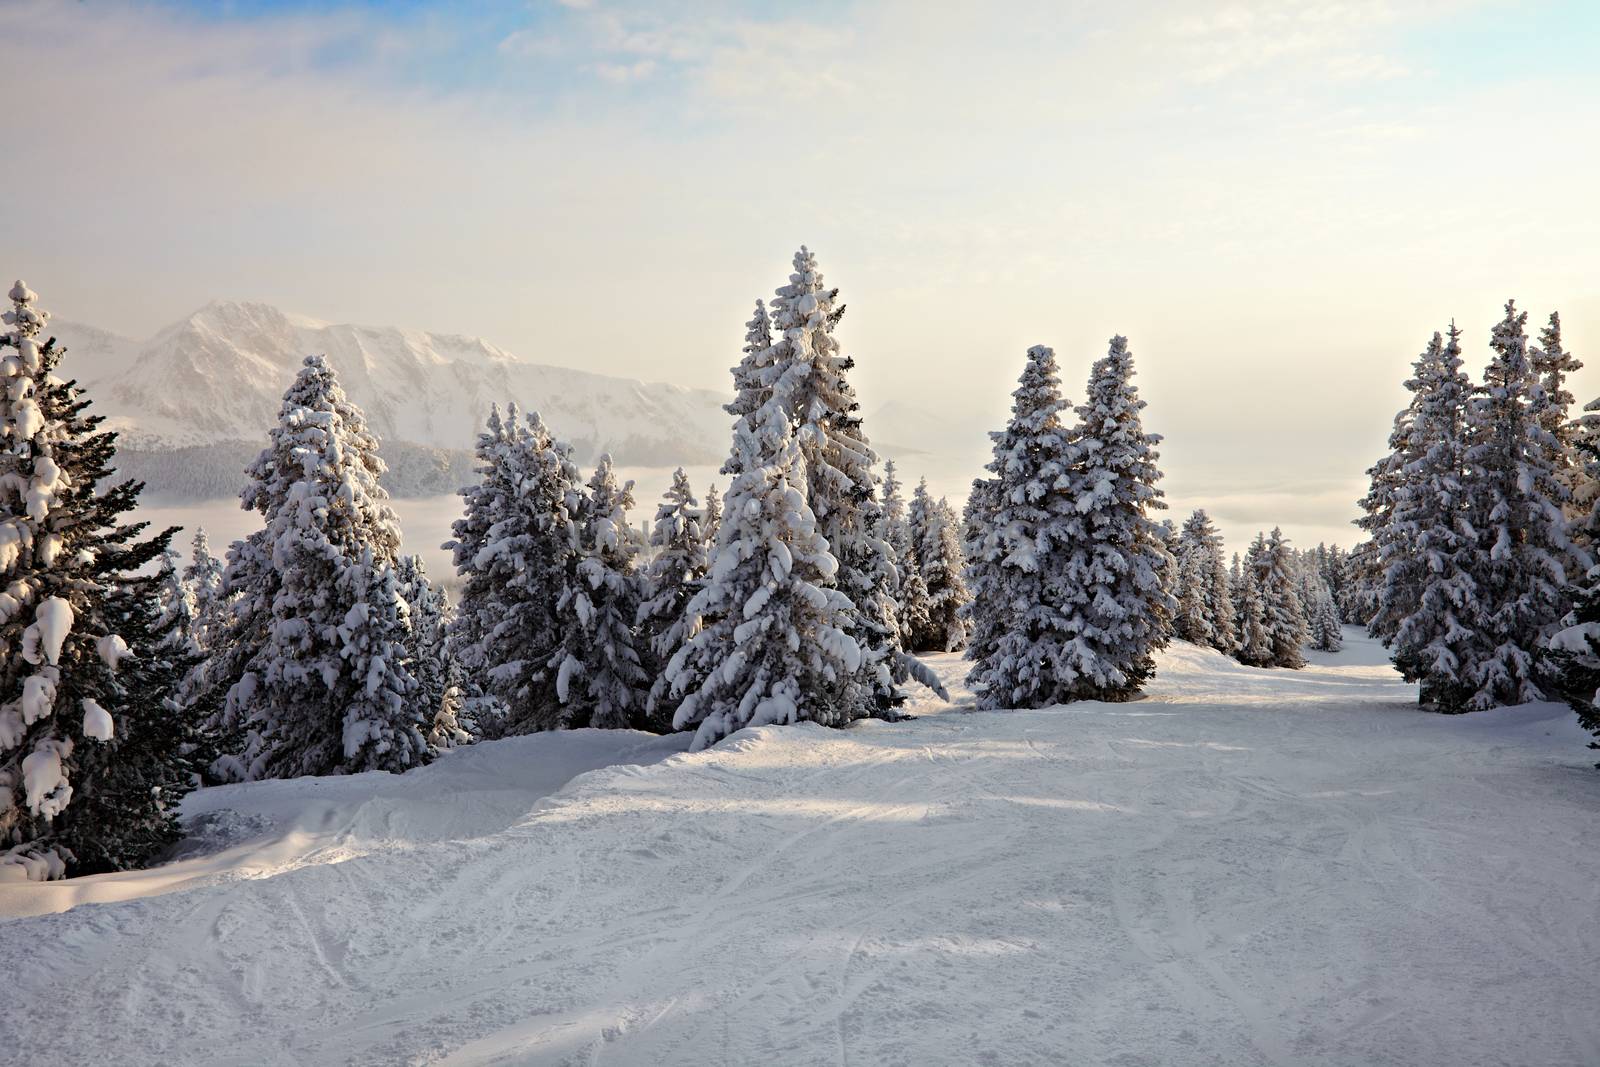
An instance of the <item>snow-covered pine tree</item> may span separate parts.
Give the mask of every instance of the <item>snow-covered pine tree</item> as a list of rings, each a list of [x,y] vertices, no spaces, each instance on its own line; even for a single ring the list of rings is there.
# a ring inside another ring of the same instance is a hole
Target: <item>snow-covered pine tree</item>
[[[1272,635],[1268,628],[1266,609],[1254,566],[1246,565],[1233,587],[1237,590],[1239,639],[1235,655],[1240,662],[1248,666],[1269,667],[1274,665]]]
[[[393,570],[401,538],[397,519],[379,482],[384,467],[360,409],[347,399],[325,357],[309,356],[283,398],[279,422],[253,466],[241,497],[244,508],[260,512],[265,527],[232,547],[224,580],[224,594],[236,598],[222,663],[227,688],[225,726],[245,730],[244,749],[226,771],[248,779],[382,770],[401,771],[427,761],[430,755],[422,735],[433,715],[419,703],[416,682],[404,664],[408,612]]]
[[[1382,577],[1377,546],[1370,537],[1356,544],[1346,558],[1347,579],[1339,604],[1342,622],[1365,627],[1371,632],[1370,624],[1378,609],[1378,599]]]
[[[139,541],[144,524],[123,521],[136,505],[140,487],[135,481],[103,486],[112,473],[115,434],[100,431],[101,417],[87,414],[89,402],[77,387],[56,374],[64,350],[38,339],[49,315],[34,306],[38,296],[19,280],[8,293],[13,307],[3,315],[11,329],[0,336],[0,509],[0,669],[0,879],[18,867],[32,879],[142,864],[174,836],[171,806],[188,786],[181,753],[148,748],[141,739],[159,736],[168,692],[146,675],[122,677],[129,650],[149,656],[154,642],[134,621],[153,623],[156,579],[139,571],[162,557],[172,532]],[[149,607],[139,621],[126,618],[125,605],[135,595],[146,598]]]
[[[1553,442],[1556,455],[1565,464],[1558,468],[1558,480],[1567,488],[1567,500],[1570,505],[1579,459],[1574,447],[1580,428],[1579,422],[1572,419],[1570,413],[1574,398],[1567,386],[1567,380],[1584,365],[1563,347],[1559,312],[1553,312],[1540,332],[1539,343],[1529,350],[1530,366],[1538,381],[1531,397],[1530,407],[1533,417]]]
[[[1536,655],[1565,612],[1566,569],[1572,558],[1563,508],[1568,493],[1560,478],[1566,460],[1555,437],[1540,424],[1534,398],[1541,388],[1527,349],[1526,315],[1507,302],[1505,316],[1491,334],[1492,357],[1479,390],[1467,408],[1466,511],[1479,540],[1472,573],[1481,633],[1490,650],[1469,666],[1464,680],[1473,690],[1467,706],[1474,710],[1542,699]]]
[[[653,728],[668,730],[678,703],[672,697],[670,679],[665,667],[693,635],[687,606],[702,586],[709,567],[709,552],[701,528],[701,513],[686,474],[681,467],[674,472],[673,481],[658,506],[650,539],[653,556],[643,576],[644,598],[639,606],[637,622],[641,647],[649,650],[651,666],[655,676],[645,702],[645,714]]]
[[[504,419],[493,410],[477,447],[479,482],[462,490],[466,513],[453,524],[454,538],[445,544],[463,581],[458,609],[449,633],[466,677],[481,679],[484,692],[500,709],[493,722],[481,715],[477,724],[487,735],[521,734],[567,726],[568,714],[559,698],[551,660],[563,643],[556,608],[578,566],[578,539],[574,524],[582,502],[582,487],[569,447],[553,438],[535,412],[523,419],[513,404]]]
[[[169,544],[163,553],[158,573],[159,581],[156,591],[159,625],[166,639],[185,655],[199,659],[202,655],[202,646],[199,639],[200,623],[198,600],[194,589],[184,578],[177,565],[179,555]]]
[[[832,331],[838,320],[837,290],[827,290],[813,254],[804,246],[795,254],[789,284],[779,289],[773,302],[772,327],[775,338],[761,373],[772,389],[767,403],[776,405],[788,421],[800,449],[807,499],[820,533],[839,565],[832,580],[849,601],[847,630],[861,651],[861,685],[872,715],[894,718],[905,697],[894,681],[910,673],[926,685],[932,678],[905,657],[900,646],[894,592],[897,575],[885,532],[873,467],[877,459],[861,426],[856,396],[847,376],[855,361],[842,353]]]
[[[618,729],[643,724],[645,701],[650,685],[634,632],[640,601],[640,584],[635,563],[640,547],[625,517],[633,502],[633,481],[618,484],[610,454],[602,454],[581,504],[577,522],[578,556],[575,572],[556,607],[563,641],[549,662],[556,675],[557,697],[568,708],[566,726]]]
[[[721,496],[714,482],[707,488],[703,517],[700,523],[702,538],[709,559],[710,546],[714,545],[722,514]]]
[[[1204,570],[1207,587],[1206,599],[1208,612],[1213,620],[1214,632],[1212,645],[1221,652],[1230,653],[1238,646],[1238,635],[1230,572],[1225,559],[1223,542],[1219,533],[1210,545],[1210,560]]]
[[[674,729],[696,728],[693,748],[701,749],[744,727],[809,721],[836,726],[867,714],[871,702],[860,690],[861,650],[849,632],[853,605],[832,584],[838,563],[818,530],[807,501],[804,462],[785,409],[771,401],[760,418],[741,420],[734,428],[735,469],[707,581],[688,606],[689,629],[705,621],[667,665],[673,696],[681,701],[674,717]]]
[[[1231,653],[1235,644],[1234,608],[1229,588],[1222,540],[1208,514],[1202,509],[1197,509],[1184,523],[1179,536],[1177,597],[1178,609],[1174,619],[1175,633],[1186,640]]]
[[[931,505],[925,479],[921,480],[909,508],[900,497],[900,484],[896,477],[886,483],[886,517],[890,516],[891,543],[895,549],[900,581],[897,595],[901,640],[905,648],[915,651],[928,649],[928,636],[932,628],[928,589],[924,578],[921,551],[925,533],[927,508]]]
[[[1308,608],[1308,632],[1310,645],[1315,651],[1336,652],[1343,648],[1343,636],[1338,614],[1331,592],[1320,576],[1315,580],[1313,593]]]
[[[990,531],[973,557],[972,639],[967,652],[974,665],[966,678],[982,709],[1042,707],[1075,699],[1077,675],[1070,646],[1077,639],[1070,610],[1057,593],[1066,583],[1071,551],[1084,532],[1075,504],[1073,468],[1077,453],[1060,415],[1070,404],[1062,397],[1055,352],[1042,345],[1029,349],[1006,430],[993,434],[993,458],[986,467],[994,475],[981,510]]]
[[[967,637],[966,658],[976,663],[993,656],[1007,624],[1008,613],[998,601],[1003,584],[1003,554],[999,548],[1001,533],[994,520],[998,505],[999,479],[980,478],[973,481],[963,512],[961,532],[964,564],[963,577],[969,592],[969,602],[961,609]]]
[[[191,560],[181,573],[182,581],[193,597],[195,617],[194,637],[201,650],[208,650],[217,631],[226,626],[225,613],[226,609],[222,589],[224,568],[222,562],[211,554],[208,537],[203,527],[197,527],[191,543]]]
[[[926,588],[929,622],[927,628],[931,650],[946,652],[959,650],[965,647],[967,639],[965,608],[972,598],[964,578],[964,561],[957,514],[946,498],[939,498],[930,514],[930,524],[918,555]]]
[[[1169,592],[1171,560],[1164,531],[1150,513],[1165,506],[1156,484],[1162,476],[1157,466],[1159,435],[1144,432],[1141,413],[1146,405],[1133,382],[1134,364],[1124,336],[1111,339],[1107,355],[1093,365],[1074,436],[1078,460],[1072,470],[1074,506],[1079,516],[1080,535],[1069,545],[1067,572],[1051,591],[1062,598],[1071,636],[1066,661],[1076,675],[1068,690],[1074,698],[1117,701],[1134,697],[1154,669],[1154,655],[1169,642],[1175,602]]]
[[[453,747],[470,739],[461,724],[460,697],[457,693],[455,707],[445,708],[447,695],[452,687],[452,654],[448,631],[452,612],[446,590],[431,581],[420,555],[403,555],[396,563],[396,578],[407,607],[408,624],[405,643],[407,667],[416,680],[418,688],[417,702],[428,714],[426,736],[444,740],[444,747]],[[430,742],[430,748],[440,747]]]
[[[917,543],[913,535],[894,460],[887,460],[883,482],[883,509],[886,537],[891,547],[898,574],[897,599],[897,623],[902,646],[913,650],[919,648],[918,637],[929,629],[927,590],[918,560]]]
[[[1295,567],[1289,543],[1278,527],[1269,535],[1259,534],[1251,546],[1246,565],[1253,575],[1253,584],[1261,602],[1264,625],[1270,651],[1267,665],[1292,669],[1302,668],[1305,664],[1302,650],[1307,640],[1306,618],[1296,588]]]
[[[742,359],[731,371],[734,383],[734,399],[723,408],[742,423],[753,428],[755,419],[771,395],[774,376],[770,370],[774,354],[771,316],[763,300],[757,299],[753,316],[747,324]],[[739,473],[733,466],[742,458],[734,448],[721,469],[721,474],[730,475]]]
[[[1572,605],[1559,630],[1548,642],[1548,687],[1566,700],[1576,713],[1581,726],[1596,737],[1589,747],[1600,750],[1600,565],[1595,565],[1569,586],[1567,593]],[[1572,526],[1572,540],[1592,548],[1600,543],[1600,399],[1587,404],[1574,433],[1574,449],[1577,459],[1574,499],[1583,508]]]
[[[193,787],[205,764],[215,755],[202,723],[216,709],[205,703],[184,704],[176,697],[183,680],[200,658],[184,628],[184,617],[162,593],[182,581],[165,552],[156,571],[140,573],[108,589],[106,608],[117,636],[125,640],[127,651],[114,644],[105,651],[116,662],[115,687],[121,709],[111,740],[83,748],[76,770],[73,801],[63,819],[58,843],[77,857],[72,869],[77,874],[140,867],[182,837],[176,819],[177,804]],[[103,832],[107,826],[120,827],[114,839]],[[165,543],[175,531],[170,529],[157,536]]]
[[[1466,415],[1473,389],[1461,363],[1460,331],[1452,323],[1447,341],[1436,332],[1416,370],[1414,429],[1417,453],[1395,493],[1390,535],[1417,559],[1415,603],[1399,615],[1390,644],[1395,664],[1408,681],[1419,682],[1419,705],[1449,712],[1463,711],[1473,689],[1464,680],[1471,666],[1489,651],[1482,643],[1474,573],[1481,568],[1479,541],[1467,508],[1468,496],[1465,473]]]
[[[1372,636],[1386,640],[1392,637],[1400,619],[1414,606],[1421,568],[1409,552],[1409,547],[1395,539],[1391,525],[1396,490],[1404,483],[1406,469],[1417,459],[1420,449],[1413,432],[1413,422],[1420,395],[1417,391],[1418,379],[1415,374],[1406,384],[1411,395],[1407,406],[1396,413],[1388,442],[1390,451],[1368,469],[1369,490],[1359,503],[1364,515],[1354,523],[1367,534],[1367,541],[1357,547],[1352,577],[1354,586],[1347,598],[1347,608],[1360,617],[1352,620],[1366,626]],[[1425,351],[1417,360],[1417,367],[1438,354]]]
[[[1416,460],[1422,450],[1414,429],[1415,413],[1421,398],[1421,367],[1439,358],[1439,347],[1433,343],[1415,360],[1413,376],[1404,384],[1411,395],[1407,406],[1396,413],[1389,440],[1390,453],[1369,468],[1369,490],[1359,503],[1364,514],[1355,524],[1367,533],[1370,543],[1365,569],[1357,576],[1363,586],[1356,599],[1372,605],[1372,613],[1362,621],[1371,635],[1387,642],[1393,637],[1400,619],[1414,609],[1420,587],[1421,563],[1411,552],[1411,546],[1398,539],[1392,524],[1396,495],[1405,482],[1407,470]]]

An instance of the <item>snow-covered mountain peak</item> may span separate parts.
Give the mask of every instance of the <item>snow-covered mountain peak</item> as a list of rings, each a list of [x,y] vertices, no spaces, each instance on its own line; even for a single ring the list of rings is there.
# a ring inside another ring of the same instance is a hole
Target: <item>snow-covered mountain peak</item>
[[[260,440],[277,417],[282,393],[306,354],[326,354],[351,397],[366,411],[370,424],[383,440],[450,450],[470,449],[491,403],[514,400],[526,410],[536,410],[584,455],[605,448],[620,462],[714,463],[726,449],[729,422],[718,393],[620,378],[528,362],[482,338],[393,327],[329,323],[257,302],[216,300],[140,343],[73,323],[55,331],[71,353],[65,371],[91,386],[97,406],[132,448],[150,450]]]

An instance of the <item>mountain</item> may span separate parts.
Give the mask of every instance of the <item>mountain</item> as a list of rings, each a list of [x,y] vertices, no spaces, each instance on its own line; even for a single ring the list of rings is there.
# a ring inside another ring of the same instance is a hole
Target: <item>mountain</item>
[[[620,465],[716,464],[726,455],[730,423],[717,392],[619,378],[573,369],[530,363],[482,339],[394,328],[324,323],[262,304],[217,301],[141,343],[88,326],[56,321],[50,330],[70,352],[63,372],[83,382],[109,426],[123,434],[118,466],[126,474],[146,479],[154,496],[176,498],[233,494],[238,488],[243,464],[254,456],[277,418],[282,395],[307,353],[326,353],[351,398],[362,407],[392,469],[390,491],[409,496],[451,491],[472,477],[470,450],[492,403],[514,402],[534,411],[586,461],[608,450]]]

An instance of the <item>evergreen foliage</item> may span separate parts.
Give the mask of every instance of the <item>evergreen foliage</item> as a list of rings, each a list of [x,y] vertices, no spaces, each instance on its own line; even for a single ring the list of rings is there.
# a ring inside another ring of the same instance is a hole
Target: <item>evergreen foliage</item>
[[[137,503],[140,485],[130,481],[109,485],[116,435],[100,431],[101,417],[87,414],[89,402],[76,385],[56,373],[64,352],[52,340],[38,340],[49,315],[35,306],[37,295],[19,280],[9,291],[12,308],[3,315],[10,330],[0,335],[0,442],[0,647],[8,651],[0,660],[0,865],[17,865],[35,879],[144,864],[174,837],[173,806],[190,784],[185,756],[161,738],[170,729],[182,741],[186,727],[165,708],[174,682],[151,667],[134,671],[130,653],[158,661],[158,577],[138,572],[161,559],[172,532],[140,540],[145,524],[123,521]]]

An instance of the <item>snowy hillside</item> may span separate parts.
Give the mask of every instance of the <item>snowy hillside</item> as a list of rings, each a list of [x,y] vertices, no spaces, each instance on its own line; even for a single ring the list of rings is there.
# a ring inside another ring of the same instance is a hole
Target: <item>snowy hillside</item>
[[[482,339],[393,328],[323,323],[261,304],[214,302],[142,343],[88,327],[56,322],[51,330],[72,352],[64,369],[91,387],[97,410],[123,433],[130,472],[154,479],[154,490],[168,496],[167,467],[178,465],[189,482],[204,482],[207,464],[224,468],[228,494],[237,491],[239,456],[251,456],[278,415],[282,394],[306,354],[326,353],[345,388],[383,440],[391,464],[437,463],[471,469],[456,457],[471,448],[491,404],[512,399],[534,410],[585,459],[609,450],[621,464],[719,463],[726,452],[729,422],[716,393],[526,362]],[[177,453],[174,464],[148,458]],[[446,491],[433,484],[427,483],[418,492]]]
[[[680,754],[687,737],[577,731],[478,744],[409,774],[275,781],[201,791],[186,802],[197,855],[151,871],[54,883],[0,883],[0,914],[35,916],[0,924],[0,967],[9,978],[5,1041],[66,1063],[177,1064],[1193,1063],[1370,1065],[1581,1064],[1600,1060],[1600,1025],[1589,997],[1600,947],[1592,825],[1600,784],[1568,708],[1539,704],[1454,718],[1423,714],[1376,646],[1349,630],[1349,649],[1298,672],[1256,670],[1183,643],[1163,654],[1148,700],[992,713],[922,707],[913,723],[752,729],[703,754]],[[954,682],[964,664],[932,660]]]

